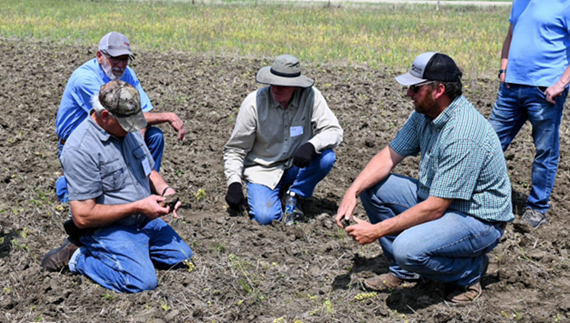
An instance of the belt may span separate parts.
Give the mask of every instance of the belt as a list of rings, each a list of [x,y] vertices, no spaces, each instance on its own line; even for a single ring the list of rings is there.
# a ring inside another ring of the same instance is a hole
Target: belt
[[[504,230],[506,229],[507,223],[508,222],[501,222],[499,225],[500,228]]]
[[[64,139],[59,139],[59,143],[63,146],[66,142],[66,140]]]

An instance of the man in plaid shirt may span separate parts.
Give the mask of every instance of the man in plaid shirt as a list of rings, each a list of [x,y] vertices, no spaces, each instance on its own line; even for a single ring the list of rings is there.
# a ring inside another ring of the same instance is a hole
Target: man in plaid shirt
[[[385,290],[405,286],[406,282],[429,279],[445,283],[452,288],[447,296],[448,301],[461,304],[470,302],[481,295],[480,277],[485,273],[488,262],[487,254],[497,245],[504,231],[505,224],[513,220],[510,183],[500,142],[490,124],[462,94],[461,72],[453,60],[445,54],[430,52],[417,56],[409,72],[396,78],[399,83],[409,87],[407,94],[413,99],[415,110],[393,140],[369,162],[345,194],[336,217],[337,224],[362,245],[378,240],[386,257],[392,261],[389,272],[363,281],[366,288],[374,290]],[[406,156],[414,156],[421,153],[418,180],[390,173]],[[352,226],[345,223],[351,218],[357,202],[357,196],[361,199],[371,223],[353,217]]]

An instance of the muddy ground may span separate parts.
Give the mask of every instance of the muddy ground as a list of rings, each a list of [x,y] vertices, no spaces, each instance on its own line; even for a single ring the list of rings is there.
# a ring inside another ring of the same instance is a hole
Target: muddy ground
[[[225,209],[225,181],[222,165],[222,147],[230,135],[240,103],[255,88],[254,75],[261,66],[270,64],[272,58],[190,56],[183,53],[160,53],[140,52],[132,65],[155,106],[155,111],[174,111],[184,120],[187,132],[184,142],[177,142],[173,130],[164,125],[167,144],[162,174],[181,194],[186,206],[171,224],[192,247],[196,255],[196,270],[158,271],[159,287],[154,291],[133,295],[119,294],[100,287],[87,278],[69,273],[47,273],[40,270],[40,260],[47,251],[60,245],[65,236],[62,226],[69,210],[68,205],[58,203],[53,184],[61,172],[56,151],[55,117],[66,82],[75,68],[95,55],[95,46],[75,47],[0,39],[0,161],[0,322],[374,322],[561,322],[570,319],[570,304],[568,186],[570,179],[568,109],[562,126],[561,161],[547,225],[535,232],[516,224],[509,225],[502,241],[492,254],[488,275],[483,278],[484,294],[479,300],[463,308],[452,307],[444,301],[443,286],[434,282],[422,283],[408,289],[373,295],[362,294],[361,280],[386,271],[388,264],[378,244],[359,246],[333,224],[333,215],[345,190],[371,157],[389,142],[412,110],[412,104],[404,97],[405,91],[392,77],[404,71],[412,58],[406,59],[400,72],[353,66],[304,64],[304,73],[314,78],[345,130],[345,140],[337,150],[338,161],[331,173],[317,188],[315,196],[304,206],[309,219],[289,228],[280,223],[262,227],[245,216],[230,216]],[[527,125],[506,154],[514,192],[514,212],[520,216],[528,193],[533,147]],[[499,84],[490,77],[464,80],[466,96],[488,117]],[[395,169],[397,173],[412,176],[417,174],[417,159],[409,159]],[[359,217],[365,217],[363,210],[358,208]]]

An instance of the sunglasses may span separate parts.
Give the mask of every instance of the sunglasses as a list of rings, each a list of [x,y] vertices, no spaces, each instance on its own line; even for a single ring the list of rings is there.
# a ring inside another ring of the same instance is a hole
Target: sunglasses
[[[409,87],[414,93],[418,93],[423,86],[435,83],[435,81],[427,81],[427,82],[416,84]]]
[[[128,64],[130,62],[131,58],[128,56],[124,56],[116,57],[110,56],[107,52],[103,52],[103,53],[109,60],[111,64],[115,65],[120,63],[124,63]]]

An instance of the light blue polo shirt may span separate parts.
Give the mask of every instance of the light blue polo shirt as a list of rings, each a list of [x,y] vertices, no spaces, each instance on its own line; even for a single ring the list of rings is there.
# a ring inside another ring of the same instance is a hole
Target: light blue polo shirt
[[[109,82],[110,80],[102,69],[96,58],[94,58],[81,66],[73,72],[65,88],[59,108],[56,121],[56,131],[59,138],[66,140],[77,126],[87,117],[89,112],[92,108],[92,99],[93,95],[99,93],[101,86]],[[138,90],[141,98],[141,105],[143,112],[147,112],[152,111],[153,107],[148,96],[144,91],[134,71],[128,66],[120,80],[130,84]]]
[[[94,199],[97,204],[113,205],[130,203],[146,198],[151,194],[149,178],[154,162],[139,132],[128,133],[124,138],[115,137],[104,130],[90,117],[84,120],[67,140],[60,158],[67,182],[70,201]],[[138,223],[147,218],[143,215],[134,215],[117,222],[124,224],[131,224]]]
[[[506,78],[507,83],[535,86],[549,87],[557,82],[570,63],[570,1],[566,0],[514,0],[509,20],[513,25],[513,36],[509,50]]]
[[[500,221],[505,222],[513,220],[510,182],[502,149],[498,137],[488,121],[482,116],[463,95],[453,101],[435,120],[414,111],[403,127],[389,145],[395,152],[404,157],[416,155],[421,152],[419,175],[418,197],[423,200],[431,196],[454,200],[449,208],[488,221]]]

